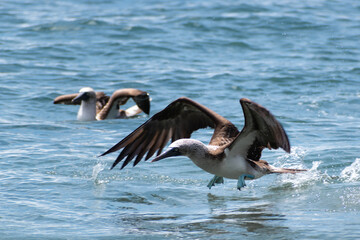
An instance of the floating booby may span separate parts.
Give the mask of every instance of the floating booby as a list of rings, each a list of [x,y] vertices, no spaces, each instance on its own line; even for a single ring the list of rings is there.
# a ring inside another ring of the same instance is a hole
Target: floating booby
[[[237,186],[239,190],[246,185],[245,180],[257,179],[267,174],[276,173],[294,173],[307,171],[302,169],[277,168],[260,159],[263,148],[274,149],[281,148],[290,154],[290,144],[286,133],[282,126],[269,111],[260,105],[245,98],[240,99],[245,119],[245,124],[241,132],[230,121],[206,107],[188,98],[182,97],[169,104],[166,108],[157,113],[118,143],[101,155],[102,156],[124,148],[112,165],[111,170],[126,157],[121,167],[122,170],[130,161],[136,157],[133,166],[137,165],[146,153],[145,162],[157,151],[157,156],[151,162],[155,162],[165,158],[182,155],[188,157],[200,168],[215,175],[208,185],[209,189],[217,183],[224,183],[223,178],[238,179]],[[190,139],[192,133],[196,130],[207,127],[213,128],[214,132],[208,145],[194,139]],[[171,143],[165,152],[161,154],[162,150],[171,138]]]
[[[95,92],[91,87],[85,87],[80,90],[78,94],[70,94],[58,96],[54,101],[54,104],[81,105],[76,118],[81,121],[101,120],[113,118],[127,118],[135,116],[143,111],[147,114],[149,114],[150,108],[150,99],[148,93],[137,89],[130,88],[120,89],[114,92],[111,97],[102,92]],[[130,97],[137,104],[125,110],[119,109],[121,105],[126,104]]]

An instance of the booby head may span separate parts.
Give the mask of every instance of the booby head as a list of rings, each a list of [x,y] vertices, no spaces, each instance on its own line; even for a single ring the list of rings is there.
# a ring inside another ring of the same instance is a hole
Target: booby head
[[[88,87],[83,87],[85,88],[80,89],[78,96],[71,101],[75,104],[77,104],[81,103],[80,107],[78,112],[77,119],[81,121],[90,121],[95,120],[96,112],[96,93],[92,88]]]
[[[180,139],[175,141],[171,144],[169,146],[167,150],[163,153],[152,160],[152,162],[155,162],[160,160],[166,158],[174,156],[186,156],[193,160],[193,159],[200,158],[204,157],[204,153],[208,152],[207,146],[202,143],[202,142],[195,139],[191,139],[185,138],[184,139]]]
[[[72,101],[72,103],[77,104],[78,104],[82,101],[92,101],[96,102],[96,93],[92,88],[88,87],[83,87],[85,88],[81,88],[77,97],[75,97]]]
[[[169,147],[166,151],[152,160],[152,162],[155,162],[169,157],[178,156],[182,155],[180,151],[180,148],[176,147]]]

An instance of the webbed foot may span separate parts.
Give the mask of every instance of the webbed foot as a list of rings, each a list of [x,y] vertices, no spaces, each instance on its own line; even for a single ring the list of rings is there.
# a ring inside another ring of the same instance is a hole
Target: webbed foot
[[[215,183],[222,183],[223,185],[224,181],[223,177],[220,177],[215,175],[210,181],[208,185],[207,186],[210,190],[212,186],[215,186]]]
[[[254,179],[255,177],[255,176],[248,174],[244,174],[242,175],[238,178],[237,189],[240,190],[241,190],[241,188],[246,186],[245,179],[246,178],[250,179]]]

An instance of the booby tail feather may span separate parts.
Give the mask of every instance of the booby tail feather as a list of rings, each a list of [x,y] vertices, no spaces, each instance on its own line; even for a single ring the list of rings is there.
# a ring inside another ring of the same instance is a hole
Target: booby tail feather
[[[297,169],[281,168],[273,168],[269,171],[271,171],[271,173],[289,173],[293,174],[306,171],[308,170],[304,169]]]

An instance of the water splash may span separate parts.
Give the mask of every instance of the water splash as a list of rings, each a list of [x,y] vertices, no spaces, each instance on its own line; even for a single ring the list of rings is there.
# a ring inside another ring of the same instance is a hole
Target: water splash
[[[314,161],[312,166],[308,171],[300,173],[294,174],[283,174],[279,176],[280,181],[283,186],[294,188],[298,188],[310,186],[315,184],[319,182],[328,183],[330,182],[331,178],[327,173],[323,173],[318,170],[318,168],[321,164],[321,162],[319,161]]]
[[[276,184],[272,189],[285,188],[301,188],[311,186],[320,183],[326,184],[330,184],[342,182],[356,182],[360,181],[360,158],[356,158],[356,160],[349,166],[344,168],[339,175],[334,176],[330,175],[326,172],[322,172],[318,169],[322,162],[320,161],[314,161],[312,167],[306,172],[299,173],[295,174],[282,174],[278,176],[278,180]],[[277,162],[277,166],[287,168],[303,168],[302,163],[298,161],[303,158],[300,156],[304,156],[305,151],[301,151],[295,150],[293,154],[289,154],[289,156],[285,157],[280,157]],[[296,162],[290,165],[289,162],[293,162],[294,159]],[[291,161],[286,161],[291,158]]]
[[[349,166],[344,168],[340,175],[341,180],[342,180],[345,182],[355,182],[360,181],[360,158],[356,158],[354,162]]]
[[[299,147],[292,147],[291,149],[291,153],[289,154],[285,154],[277,158],[275,162],[274,161],[274,166],[278,166],[284,168],[305,168],[303,164],[303,160],[306,155],[307,152],[306,149]]]
[[[308,171],[295,174],[279,174],[275,185],[270,188],[274,190],[281,189],[289,189],[300,188],[309,186],[313,185],[318,182],[322,181],[323,182],[328,182],[328,180],[332,178],[325,173],[321,173],[317,168],[321,165],[321,161],[312,162],[312,167]],[[293,147],[290,154],[279,156],[274,164],[274,166],[282,168],[303,169],[307,169],[303,161],[307,153],[306,149],[299,147]]]
[[[107,182],[106,180],[100,179],[99,178],[99,173],[105,169],[105,165],[99,162],[99,163],[96,164],[93,168],[92,175],[91,179],[93,180],[95,184],[102,184]]]

